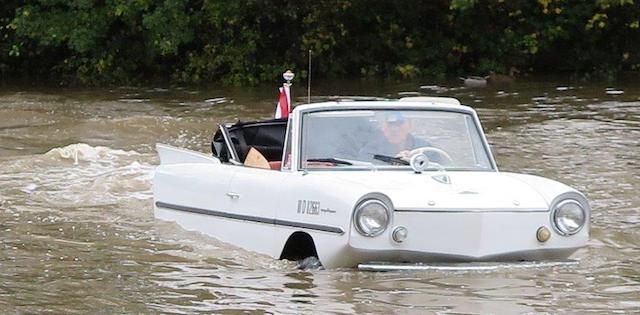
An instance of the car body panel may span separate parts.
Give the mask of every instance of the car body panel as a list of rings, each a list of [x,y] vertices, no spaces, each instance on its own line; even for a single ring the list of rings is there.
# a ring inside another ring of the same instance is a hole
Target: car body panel
[[[492,211],[498,210],[519,211],[548,211],[549,204],[538,192],[522,181],[502,173],[494,172],[445,172],[431,171],[417,174],[410,170],[405,169],[394,171],[327,172],[309,172],[311,177],[329,177],[348,185],[360,185],[366,190],[380,192],[390,197],[394,202],[395,209],[422,211],[457,211],[483,210]],[[444,175],[449,176],[451,184],[440,183],[437,178]]]

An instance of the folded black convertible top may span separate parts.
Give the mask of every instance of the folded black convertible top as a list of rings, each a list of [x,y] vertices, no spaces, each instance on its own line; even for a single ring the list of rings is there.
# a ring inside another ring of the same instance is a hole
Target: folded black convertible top
[[[241,162],[244,161],[249,150],[252,147],[259,151],[269,161],[277,161],[281,160],[283,151],[287,124],[287,118],[281,118],[279,119],[273,119],[257,121],[239,121],[227,128],[233,146]],[[213,155],[219,158],[224,162],[228,161],[229,157],[222,132],[219,128],[215,133],[211,145]]]

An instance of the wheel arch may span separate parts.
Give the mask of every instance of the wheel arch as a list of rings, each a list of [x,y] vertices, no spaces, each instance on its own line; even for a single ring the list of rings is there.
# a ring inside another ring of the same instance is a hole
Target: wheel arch
[[[299,260],[303,259],[307,257],[314,256],[319,258],[316,247],[315,242],[312,236],[306,232],[302,231],[296,231],[290,235],[285,243],[281,252],[280,259],[294,260]]]

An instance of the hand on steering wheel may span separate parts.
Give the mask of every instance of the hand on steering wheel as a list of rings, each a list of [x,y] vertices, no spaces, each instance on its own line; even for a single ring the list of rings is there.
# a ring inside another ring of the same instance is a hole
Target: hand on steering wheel
[[[428,152],[432,152],[437,154],[444,159],[441,161],[445,164],[450,165],[454,163],[450,155],[445,151],[441,149],[434,147],[429,146],[420,147],[412,150],[404,150],[398,153],[397,157],[408,161],[413,155],[418,154],[425,154]]]

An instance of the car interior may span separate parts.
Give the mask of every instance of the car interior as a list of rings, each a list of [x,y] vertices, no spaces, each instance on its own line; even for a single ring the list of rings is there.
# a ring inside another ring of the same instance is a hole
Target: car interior
[[[214,135],[211,145],[213,155],[218,158],[224,163],[233,163],[234,160],[248,166],[266,168],[262,158],[268,162],[268,168],[276,170],[280,170],[287,125],[287,118],[258,121],[245,122],[239,121],[235,124],[226,126],[221,124]],[[224,138],[228,139],[231,145],[229,147]]]

